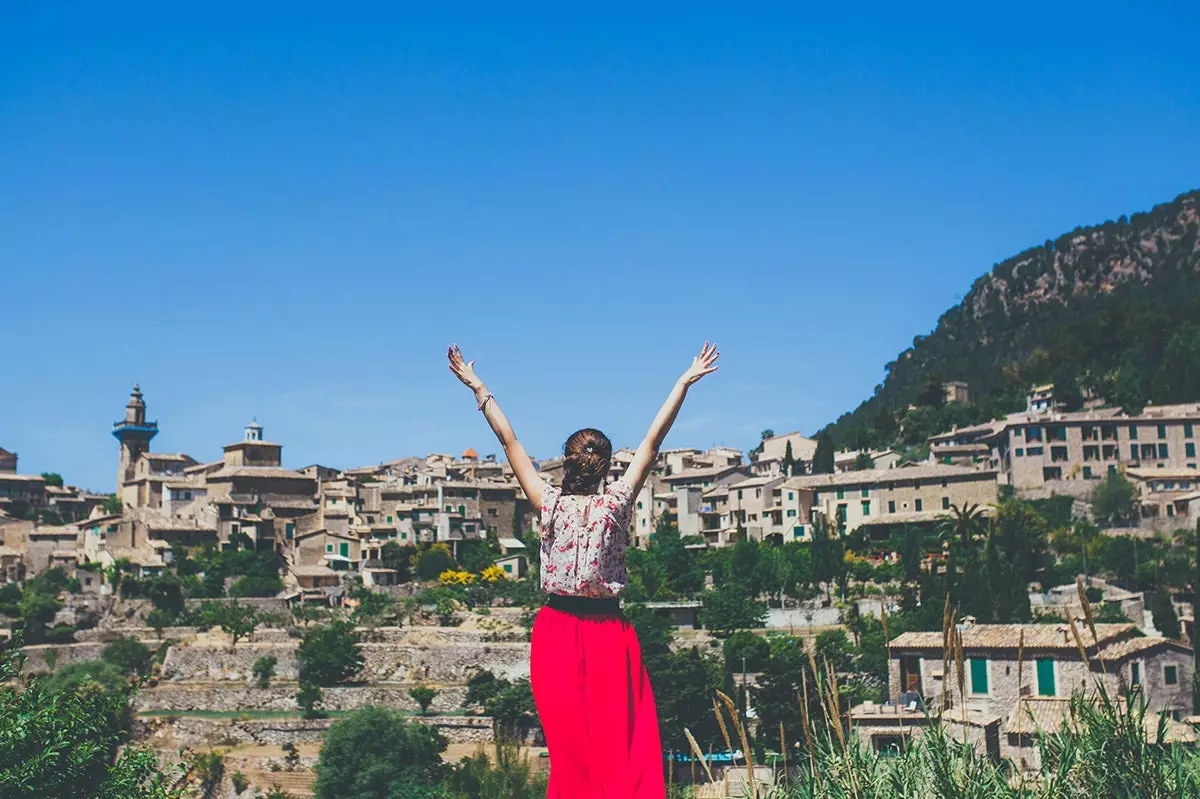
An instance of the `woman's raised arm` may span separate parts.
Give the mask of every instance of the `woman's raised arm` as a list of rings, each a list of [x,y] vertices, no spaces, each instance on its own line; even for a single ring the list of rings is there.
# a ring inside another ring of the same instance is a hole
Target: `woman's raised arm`
[[[645,438],[638,448],[625,474],[625,478],[632,486],[634,496],[639,492],[657,457],[662,443],[674,422],[690,386],[697,382],[703,377],[717,370],[716,362],[720,354],[715,346],[705,342],[701,354],[693,359],[693,363],[678,380],[654,420]]]
[[[536,513],[540,514],[542,503],[542,481],[526,451],[516,437],[508,420],[483,382],[474,372],[474,361],[465,362],[458,346],[453,344],[447,351],[450,370],[469,388],[474,392],[477,404],[497,437],[520,485]]]

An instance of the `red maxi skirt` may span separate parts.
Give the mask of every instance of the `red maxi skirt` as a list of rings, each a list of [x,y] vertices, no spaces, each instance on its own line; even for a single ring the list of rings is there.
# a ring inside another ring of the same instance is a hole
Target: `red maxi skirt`
[[[634,628],[623,615],[581,614],[545,607],[539,611],[532,631],[531,676],[533,694],[549,750],[550,770],[547,799],[663,799],[665,795],[663,760],[656,706]]]

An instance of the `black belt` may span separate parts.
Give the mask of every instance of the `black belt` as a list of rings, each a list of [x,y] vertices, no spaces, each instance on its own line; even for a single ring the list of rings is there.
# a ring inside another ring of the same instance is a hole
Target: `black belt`
[[[546,605],[554,609],[570,613],[585,614],[618,615],[620,611],[619,598],[598,598],[549,594]]]

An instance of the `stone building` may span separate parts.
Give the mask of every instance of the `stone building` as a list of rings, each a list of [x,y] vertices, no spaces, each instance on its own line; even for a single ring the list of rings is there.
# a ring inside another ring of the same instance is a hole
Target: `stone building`
[[[848,534],[864,526],[870,527],[873,538],[886,538],[895,526],[909,524],[931,526],[955,506],[978,505],[986,509],[995,504],[997,497],[996,473],[965,467],[936,464],[923,464],[892,469],[855,471],[837,474],[809,475],[792,478],[782,484],[784,491],[795,491],[797,496],[784,505],[782,512],[797,511],[795,516],[787,516],[781,521],[793,520],[789,536],[785,534],[785,539],[803,539],[812,535],[808,525],[812,520],[802,513],[806,508],[824,517],[831,527]]]
[[[1142,637],[1133,624],[1096,624],[1094,636],[1082,619],[1076,623],[1083,642],[1083,654],[1069,624],[980,625],[968,618],[958,628],[962,641],[964,683],[959,685],[955,659],[949,657],[949,674],[944,671],[943,636],[942,632],[908,632],[890,642],[889,691],[902,705],[918,699],[929,709],[1000,719],[1002,725],[1001,756],[1015,760],[1027,771],[1036,771],[1040,764],[1027,759],[1030,733],[1023,721],[1029,699],[1062,701],[1080,693],[1090,694],[1102,687],[1114,696],[1125,690],[1141,691],[1149,711],[1179,720],[1190,713],[1192,684],[1192,649],[1174,640]]]
[[[958,429],[929,438],[932,460],[998,470],[998,480],[1032,497],[1053,493],[1083,495],[1090,493],[1093,483],[1107,474],[1129,469],[1196,471],[1198,465],[1196,428],[1200,423],[1200,403],[1147,407],[1138,415],[1129,415],[1116,408],[1092,408],[1074,412],[1060,412],[1055,404],[1036,389],[1030,396],[1027,410],[984,424]]]
[[[17,453],[12,452],[0,447],[0,474],[10,474],[17,472],[18,457]]]
[[[752,458],[752,469],[755,476],[777,477],[784,476],[784,463],[789,443],[791,446],[793,458],[804,465],[805,471],[809,471],[818,443],[813,439],[803,436],[799,431],[765,439],[761,442],[760,449]]]

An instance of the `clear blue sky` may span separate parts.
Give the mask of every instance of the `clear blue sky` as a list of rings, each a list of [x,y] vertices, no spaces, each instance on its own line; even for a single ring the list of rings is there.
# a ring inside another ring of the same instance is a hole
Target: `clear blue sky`
[[[0,446],[20,452],[22,471],[60,470],[70,483],[111,490],[117,446],[108,433],[136,379],[162,429],[154,447],[212,461],[255,415],[293,467],[316,461],[345,468],[428,451],[497,450],[470,397],[444,368],[444,345],[457,340],[478,366],[535,456],[554,456],[566,434],[585,424],[605,428],[619,446],[636,444],[669,386],[707,337],[722,345],[723,369],[693,393],[668,444],[753,446],[760,428],[813,431],[869,395],[889,362],[996,262],[1074,227],[1149,208],[1200,184],[1200,81],[1195,59],[1200,20],[1193,3],[881,4],[724,4],[724,10],[606,3],[592,13],[565,13],[563,5],[447,4],[438,16],[383,3],[86,3],[0,2],[0,283],[6,356],[0,382]]]

